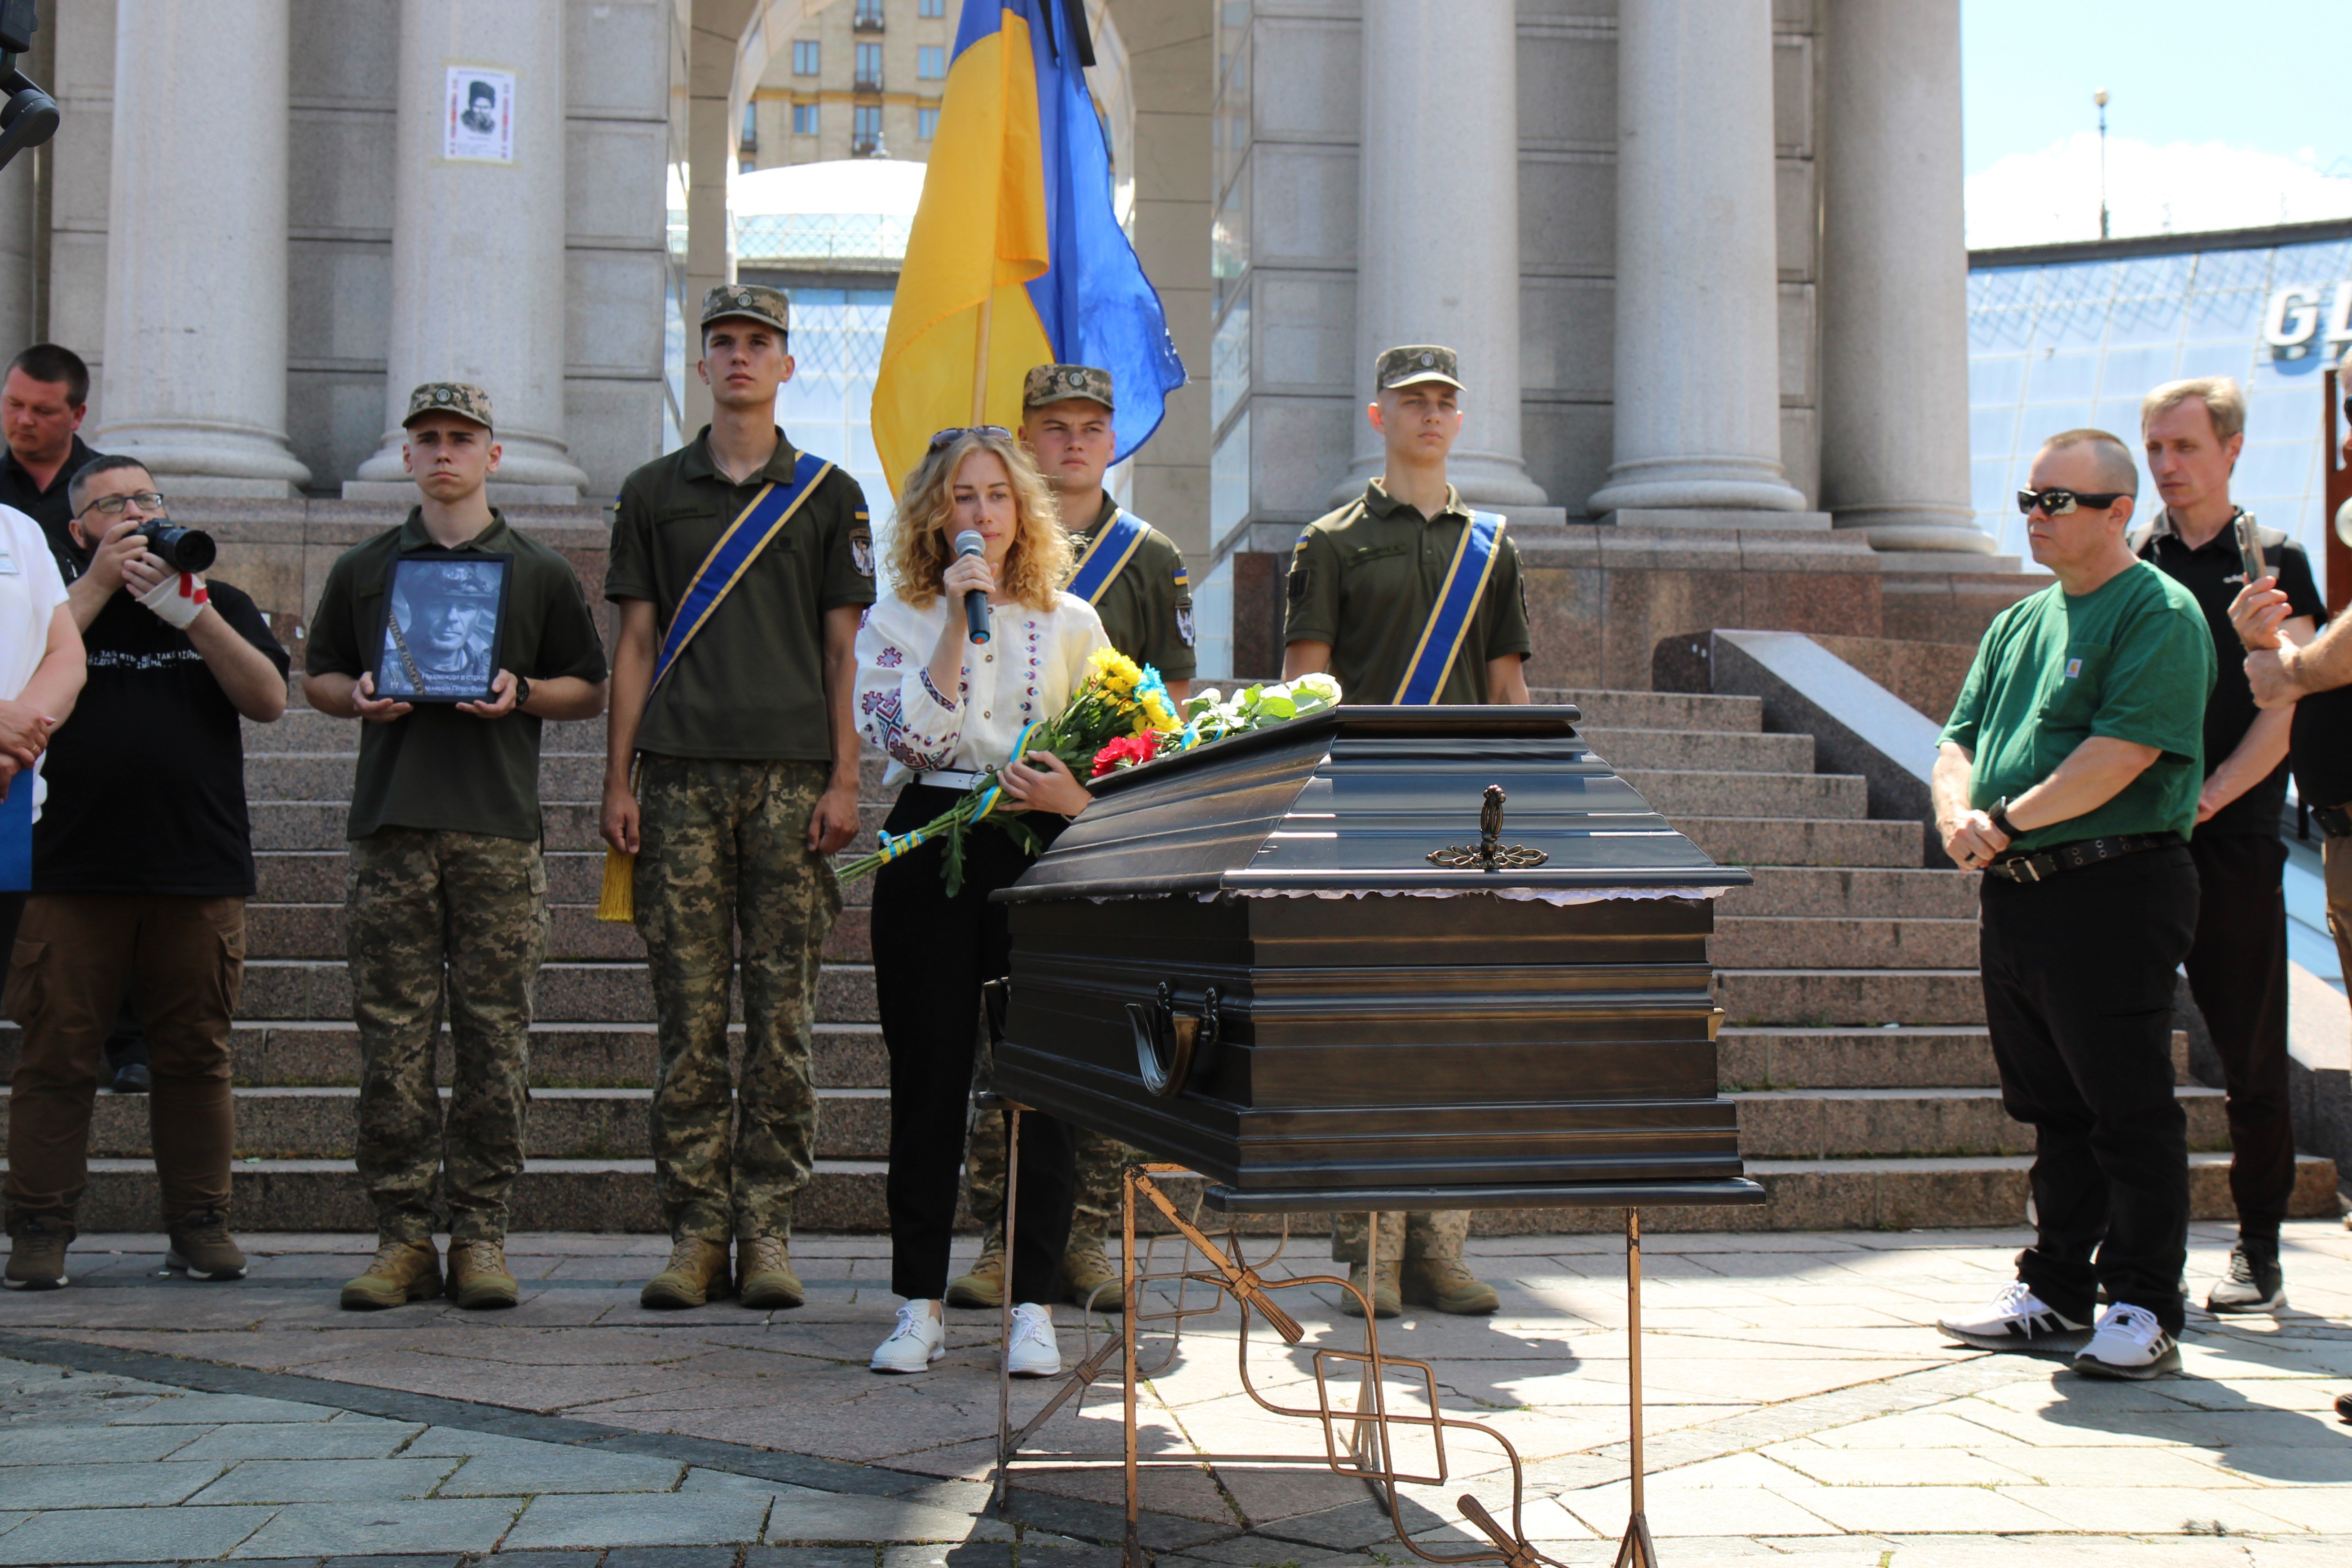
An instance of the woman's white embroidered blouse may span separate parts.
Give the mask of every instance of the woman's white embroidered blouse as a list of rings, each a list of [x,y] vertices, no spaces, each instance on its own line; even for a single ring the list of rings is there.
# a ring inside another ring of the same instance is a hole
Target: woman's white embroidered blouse
[[[1025,724],[1059,714],[1084,677],[1087,658],[1109,644],[1094,607],[1072,595],[1058,594],[1053,609],[1040,612],[1018,604],[992,606],[992,637],[985,646],[965,643],[961,681],[952,692],[937,689],[926,666],[950,614],[961,624],[962,606],[943,594],[922,610],[887,592],[866,613],[857,637],[857,712],[860,732],[892,759],[884,784],[894,786],[913,773],[933,771],[976,771],[1008,762],[1013,742]]]

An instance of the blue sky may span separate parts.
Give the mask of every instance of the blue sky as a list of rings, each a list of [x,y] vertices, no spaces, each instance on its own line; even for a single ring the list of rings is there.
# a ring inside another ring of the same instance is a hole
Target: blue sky
[[[2095,236],[2097,207],[2095,89],[2111,90],[2109,195],[2116,235],[2352,216],[2352,0],[1962,0],[1965,132],[1971,245],[2013,244]]]

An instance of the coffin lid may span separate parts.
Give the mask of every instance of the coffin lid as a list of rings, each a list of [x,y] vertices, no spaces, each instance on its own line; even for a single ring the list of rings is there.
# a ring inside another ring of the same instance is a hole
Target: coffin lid
[[[1095,783],[1096,801],[1016,884],[992,896],[1004,901],[1191,895],[1492,894],[1563,903],[1613,897],[1710,897],[1752,880],[1744,869],[1718,866],[1653,809],[1577,735],[1573,706],[1348,706],[1212,743]],[[1543,853],[1541,866],[1495,869],[1432,864],[1429,852],[1481,847],[1481,815],[1490,784],[1505,790],[1499,843]]]

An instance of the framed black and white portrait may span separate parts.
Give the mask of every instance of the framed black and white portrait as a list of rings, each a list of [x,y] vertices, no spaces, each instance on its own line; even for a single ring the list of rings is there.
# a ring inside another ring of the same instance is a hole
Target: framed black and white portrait
[[[502,163],[513,163],[515,73],[509,71],[452,65],[446,68],[446,105],[442,157],[448,160]]]
[[[512,564],[510,556],[473,552],[417,552],[398,556],[392,564],[384,595],[373,678],[376,696],[411,702],[490,701],[500,658]]]

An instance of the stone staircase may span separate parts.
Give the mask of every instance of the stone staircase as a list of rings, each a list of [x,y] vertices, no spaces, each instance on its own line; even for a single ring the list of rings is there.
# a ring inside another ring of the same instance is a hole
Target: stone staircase
[[[1716,936],[1725,1087],[1741,1101],[1742,1150],[1774,1197],[1764,1209],[1656,1211],[1653,1225],[1679,1227],[1849,1228],[2015,1225],[2024,1213],[2027,1133],[2001,1113],[1976,986],[1973,879],[1922,868],[1916,825],[1867,820],[1863,780],[1815,773],[1810,737],[1765,733],[1757,699],[1643,692],[1542,692],[1542,700],[1579,703],[1592,746],[1718,861],[1755,867],[1757,883],[1721,900]],[[368,1230],[373,1221],[351,1163],[359,1064],[343,963],[344,822],[356,727],[297,707],[278,724],[247,728],[247,774],[261,885],[248,913],[248,960],[235,1046],[239,1142],[235,1219],[241,1229]],[[593,824],[602,771],[603,725],[548,725],[542,777],[554,934],[533,1028],[530,1163],[512,1194],[517,1229],[658,1230],[646,1134],[656,1037],[641,945],[632,929],[593,920],[603,865]],[[881,1229],[887,1068],[877,1028],[865,888],[855,888],[829,942],[816,1024],[816,1072],[822,1101],[816,1173],[797,1215],[806,1229]],[[145,1099],[99,1096],[84,1229],[145,1229],[156,1224]],[[2227,1214],[2221,1096],[2187,1082],[2199,1214]],[[1596,1213],[1529,1211],[1485,1216],[1483,1227],[1543,1229],[1616,1223]],[[2305,1160],[2297,1194],[2302,1212],[2335,1213],[2333,1166]],[[878,756],[865,767],[866,838],[887,808]],[[0,1072],[14,1065],[14,1029],[0,1029]]]

